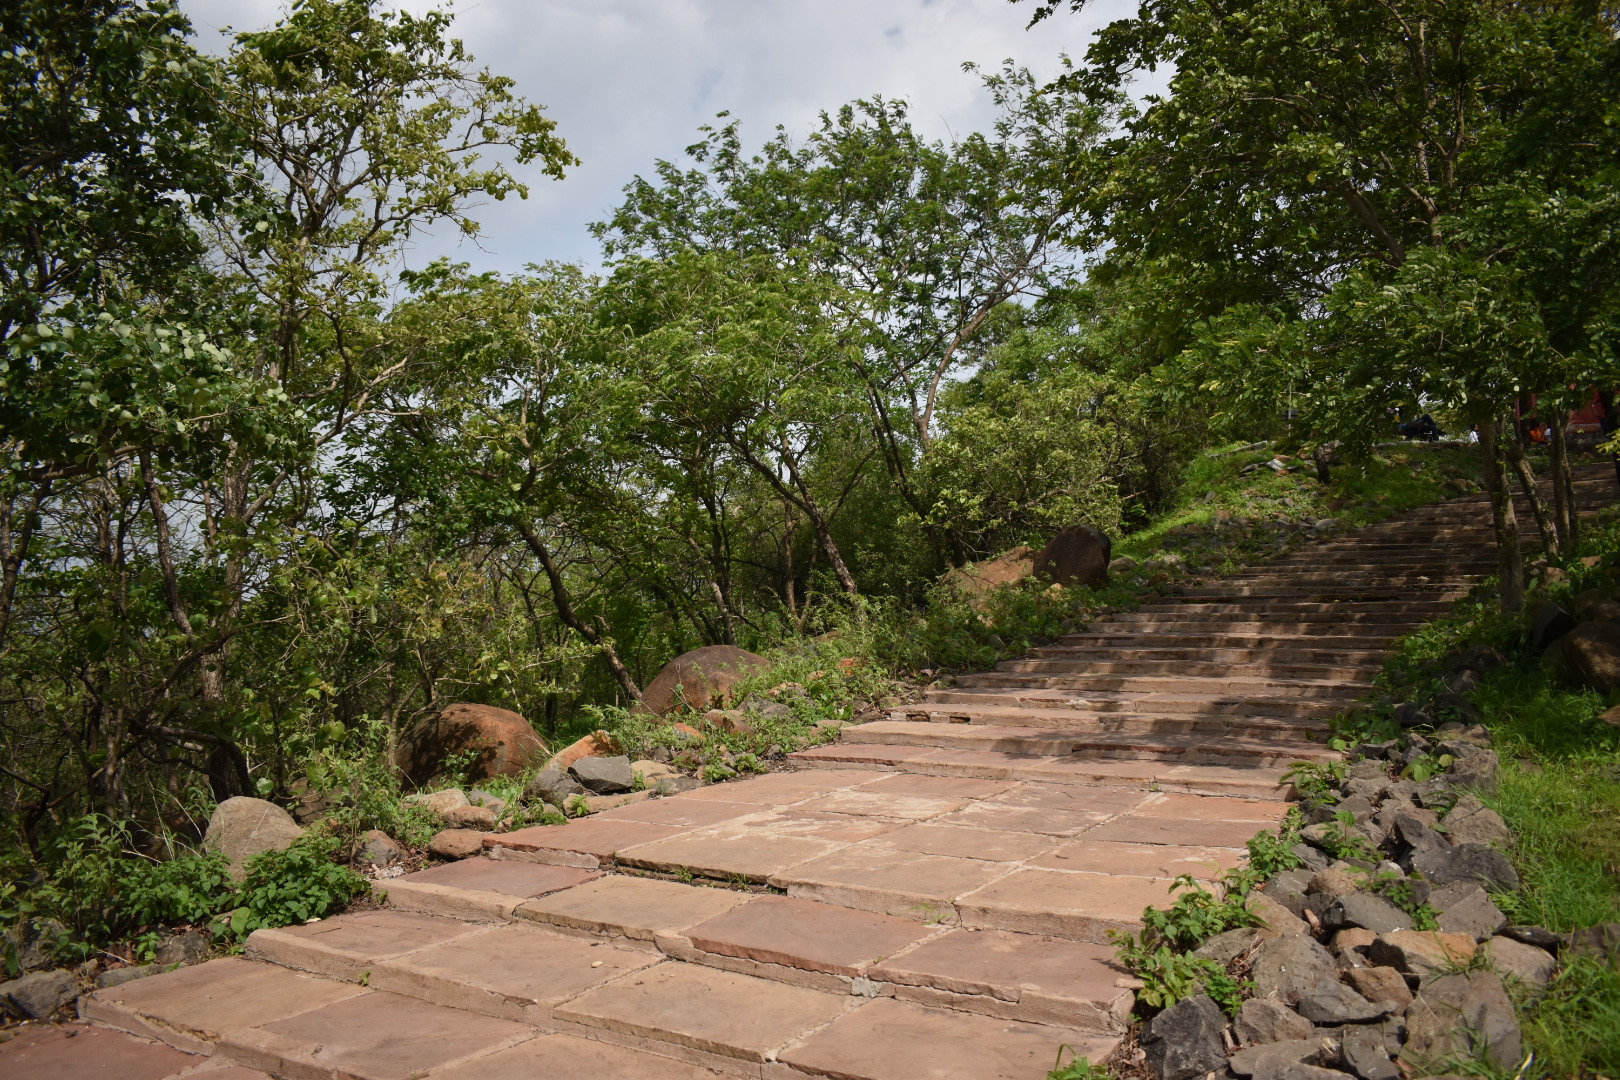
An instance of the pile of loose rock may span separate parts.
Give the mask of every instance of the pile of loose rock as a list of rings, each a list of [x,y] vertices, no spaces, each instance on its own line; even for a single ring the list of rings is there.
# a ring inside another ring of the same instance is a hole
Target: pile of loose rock
[[[1564,936],[1536,926],[1511,926],[1491,896],[1518,890],[1519,879],[1504,850],[1510,836],[1502,818],[1479,798],[1495,790],[1499,762],[1484,728],[1454,722],[1431,738],[1410,732],[1401,739],[1359,747],[1346,775],[1305,803],[1306,824],[1293,851],[1303,866],[1277,874],[1246,899],[1261,926],[1228,931],[1208,940],[1195,952],[1252,981],[1252,994],[1231,1021],[1208,995],[1187,998],[1149,1021],[1139,1037],[1144,1061],[1161,1080],[1187,1080],[1209,1074],[1269,1080],[1383,1080],[1451,1074],[1469,1061],[1512,1072],[1525,1058],[1513,997],[1538,993],[1558,971],[1560,951],[1614,951],[1620,928],[1605,926]],[[1449,770],[1423,782],[1399,776],[1421,758],[1443,761],[1452,758]]]

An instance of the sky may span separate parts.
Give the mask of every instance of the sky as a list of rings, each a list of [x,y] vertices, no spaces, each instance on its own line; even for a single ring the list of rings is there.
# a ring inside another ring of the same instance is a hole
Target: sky
[[[482,270],[519,271],[524,265],[554,259],[599,265],[598,249],[586,226],[608,216],[633,176],[652,174],[657,158],[678,160],[704,124],[726,109],[743,122],[744,138],[755,147],[780,124],[797,136],[810,132],[819,111],[876,94],[909,102],[914,125],[927,137],[958,137],[989,127],[994,111],[976,76],[960,69],[969,60],[991,71],[1009,57],[1044,77],[1057,73],[1063,52],[1079,58],[1095,28],[1135,12],[1136,0],[1093,0],[1081,14],[1060,14],[1026,31],[1032,3],[1011,4],[1005,0],[461,0],[453,4],[406,0],[393,5],[415,11],[444,6],[457,14],[453,30],[480,64],[515,79],[520,95],[545,107],[581,164],[559,182],[533,172],[528,200],[491,201],[477,212],[484,233],[475,247],[451,232],[421,241],[409,260],[419,265],[444,254]],[[180,0],[193,23],[199,48],[222,53],[227,40],[221,28],[255,29],[272,23],[285,7],[281,0]]]

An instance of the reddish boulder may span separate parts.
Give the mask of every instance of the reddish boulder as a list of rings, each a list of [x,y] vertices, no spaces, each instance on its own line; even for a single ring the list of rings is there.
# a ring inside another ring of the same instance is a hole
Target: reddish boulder
[[[717,645],[691,650],[669,662],[643,691],[643,704],[647,710],[661,715],[673,710],[681,699],[691,707],[702,710],[729,705],[733,689],[745,679],[767,671],[771,665],[764,657],[733,646]]]
[[[397,760],[399,766],[412,783],[422,785],[432,780],[441,770],[447,757],[473,751],[475,755],[467,769],[467,779],[481,779],[493,776],[515,776],[542,759],[546,752],[546,746],[525,718],[514,712],[489,706],[459,703],[450,705],[419,722],[402,735]]]
[[[1062,530],[1034,557],[1034,573],[1063,586],[1081,585],[1096,589],[1106,587],[1109,581],[1108,568],[1111,558],[1111,540],[1103,533],[1087,525],[1073,525]]]
[[[1620,622],[1587,622],[1554,641],[1546,650],[1545,657],[1549,664],[1569,678],[1602,693],[1608,693],[1620,688]]]

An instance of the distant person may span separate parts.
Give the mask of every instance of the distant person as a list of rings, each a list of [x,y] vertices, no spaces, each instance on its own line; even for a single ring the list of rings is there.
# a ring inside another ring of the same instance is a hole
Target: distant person
[[[1399,424],[1398,430],[1403,438],[1426,441],[1436,441],[1444,434],[1430,415],[1425,413],[1415,420]]]

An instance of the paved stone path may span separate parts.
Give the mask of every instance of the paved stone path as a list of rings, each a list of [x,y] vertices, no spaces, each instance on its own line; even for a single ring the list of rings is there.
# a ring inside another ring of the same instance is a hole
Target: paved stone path
[[[1330,717],[1368,690],[1388,641],[1443,612],[1493,565],[1483,500],[1469,497],[1360,531],[1099,624],[845,733],[841,743],[792,755],[802,768],[626,806],[567,824],[488,836],[485,857],[435,867],[386,883],[386,908],[252,935],[245,954],[98,991],[80,1003],[90,1027],[32,1033],[0,1049],[0,1072],[35,1077],[430,1080],[684,1080],[720,1076],[857,1080],[1041,1080],[1063,1046],[1098,1061],[1116,1047],[1134,1000],[1107,944],[1107,930],[1133,927],[1144,905],[1164,902],[1176,875],[1209,878],[1243,858],[1243,842],[1287,812],[1281,773],[1289,761],[1322,756]],[[1582,494],[1610,502],[1613,479],[1604,466],[1582,472]]]

